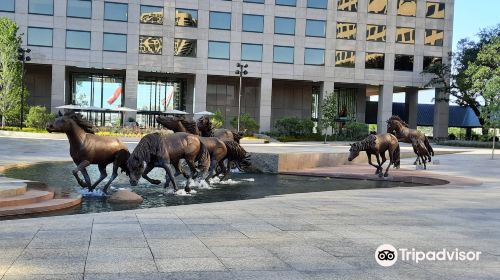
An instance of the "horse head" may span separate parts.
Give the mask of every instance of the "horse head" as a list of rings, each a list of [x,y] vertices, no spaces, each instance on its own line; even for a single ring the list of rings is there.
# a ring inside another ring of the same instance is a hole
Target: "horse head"
[[[203,137],[212,137],[213,135],[213,126],[209,117],[205,116],[201,116],[197,121],[197,125],[198,129],[201,133]]]
[[[348,161],[351,161],[355,159],[355,158],[359,156],[360,151],[360,147],[359,147],[358,143],[353,143],[355,144],[350,144],[350,147],[349,152],[350,152],[348,157]]]
[[[79,113],[70,112],[63,115],[59,111],[58,117],[54,121],[47,124],[46,129],[49,133],[55,132],[59,132],[66,133],[71,131],[78,127],[82,128],[86,133],[95,134],[95,129],[93,124],[83,118],[83,116]]]
[[[144,172],[144,164],[143,160],[139,159],[138,156],[133,153],[129,158],[127,161],[128,174],[130,183],[132,186],[136,186],[141,177]]]

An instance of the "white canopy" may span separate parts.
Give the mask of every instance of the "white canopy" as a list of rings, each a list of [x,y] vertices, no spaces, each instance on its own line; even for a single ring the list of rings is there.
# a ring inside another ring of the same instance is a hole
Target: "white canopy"
[[[113,111],[126,112],[137,112],[137,110],[135,109],[130,108],[126,107],[119,107],[115,109],[113,109]]]
[[[215,114],[214,113],[207,111],[203,111],[195,113],[195,115],[206,115],[210,116]]]
[[[84,108],[78,105],[70,104],[66,105],[64,105],[56,107],[57,109],[61,109],[76,110],[80,110],[84,109]]]
[[[163,112],[163,113],[171,115],[184,115],[189,114],[183,111],[172,109],[170,109]]]

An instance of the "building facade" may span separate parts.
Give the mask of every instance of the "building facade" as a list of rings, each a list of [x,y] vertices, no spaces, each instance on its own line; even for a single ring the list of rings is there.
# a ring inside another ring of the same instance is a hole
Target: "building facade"
[[[159,0],[1,0],[0,14],[16,21],[23,35],[23,44],[32,50],[26,73],[31,105],[42,105],[57,111],[56,107],[72,103],[88,109],[91,118],[104,120],[109,125],[116,119],[116,113],[102,114],[101,109],[113,110],[121,106],[137,109],[137,113],[128,113],[127,117],[145,125],[153,124],[155,116],[169,109],[185,110],[190,113],[202,111],[221,111],[227,122],[237,115],[239,82],[235,72],[237,62],[248,63],[248,75],[243,78],[241,112],[250,114],[260,123],[261,131],[270,131],[276,120],[285,117],[318,118],[318,105],[326,94],[339,94],[341,109],[351,119],[364,122],[367,98],[372,95],[379,95],[377,124],[382,131],[386,120],[392,113],[392,94],[406,91],[409,125],[416,126],[417,94],[430,78],[421,74],[424,68],[435,62],[448,63],[452,44],[453,0]],[[447,102],[436,106],[435,126],[443,131],[447,122]]]

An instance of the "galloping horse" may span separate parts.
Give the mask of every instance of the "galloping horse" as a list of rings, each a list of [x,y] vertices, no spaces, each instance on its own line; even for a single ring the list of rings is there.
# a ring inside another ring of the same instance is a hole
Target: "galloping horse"
[[[406,123],[398,116],[391,116],[387,121],[387,133],[391,133],[395,135],[399,141],[412,144],[411,138],[414,137],[423,143],[428,152],[426,157],[428,162],[431,162],[431,156],[434,156],[434,152],[425,134],[415,129],[410,129]],[[418,154],[415,146],[413,146],[413,150],[417,156],[418,161]]]
[[[174,175],[168,166],[171,164],[178,167],[180,159],[185,159],[191,171],[191,175],[195,178],[198,173],[196,167],[200,167],[205,173],[208,169],[210,164],[210,156],[205,146],[196,135],[185,133],[179,133],[169,134],[158,132],[146,135],[142,138],[127,161],[127,165],[129,170],[130,185],[136,186],[141,176],[152,184],[159,185],[161,181],[149,178],[148,174],[154,167],[162,167],[166,172],[166,181],[164,187],[167,188],[171,182],[176,192],[177,188]],[[190,189],[187,184],[184,190],[189,193]],[[146,162],[146,166],[144,169],[144,162]],[[198,166],[194,164],[198,161]]]
[[[430,157],[429,153],[423,142],[419,139],[415,137],[411,137],[412,145],[416,154],[417,154],[417,160],[419,164],[423,164],[424,165],[424,169],[426,169],[426,165],[427,159],[428,158]]]
[[[385,133],[387,134],[370,135],[363,140],[352,144],[350,144],[350,153],[348,159],[350,161],[354,160],[358,156],[361,151],[365,151],[367,155],[368,159],[368,163],[376,168],[375,174],[386,177],[388,176],[388,171],[391,165],[394,165],[394,167],[398,168],[400,164],[400,148],[399,143],[396,137],[389,133]],[[382,174],[383,169],[382,167],[386,160],[385,152],[389,151],[389,157],[390,161],[388,165],[384,174]],[[371,160],[371,156],[372,154],[376,156],[377,161],[378,165],[374,165]],[[380,160],[379,155],[382,159],[382,163]]]
[[[102,190],[106,193],[110,185],[118,175],[118,168],[120,168],[128,174],[128,169],[126,163],[130,155],[127,146],[117,138],[109,137],[104,137],[95,135],[95,128],[91,123],[84,119],[81,114],[71,112],[63,115],[59,113],[59,117],[52,123],[48,124],[46,128],[48,132],[61,132],[66,133],[70,144],[70,154],[77,168],[73,170],[73,174],[81,187],[93,191],[99,183],[107,177],[106,166],[113,162],[113,174],[108,182]],[[92,164],[97,164],[100,172],[100,177],[93,185],[85,168]],[[77,172],[81,172],[85,181],[81,180]]]

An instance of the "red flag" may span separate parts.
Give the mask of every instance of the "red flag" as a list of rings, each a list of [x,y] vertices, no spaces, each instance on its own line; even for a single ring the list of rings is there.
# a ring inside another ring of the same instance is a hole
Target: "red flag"
[[[111,105],[112,104],[116,101],[121,94],[122,92],[122,88],[123,87],[119,86],[118,87],[114,92],[112,96],[107,100],[107,103]]]

